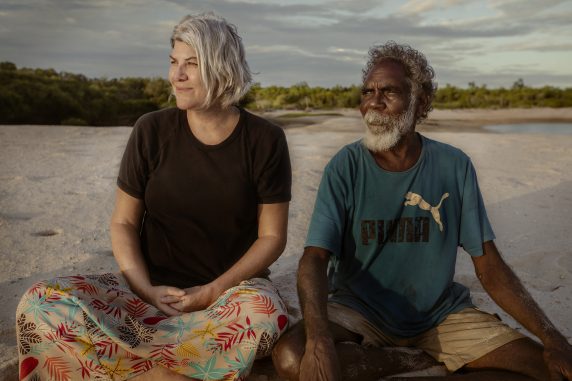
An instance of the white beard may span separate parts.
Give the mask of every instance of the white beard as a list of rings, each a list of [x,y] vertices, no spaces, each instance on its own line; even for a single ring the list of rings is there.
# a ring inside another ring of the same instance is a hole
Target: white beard
[[[367,125],[364,143],[369,150],[375,152],[382,152],[387,151],[396,146],[402,136],[414,129],[414,112],[416,104],[414,97],[412,95],[408,109],[398,116],[382,115],[371,109],[367,111],[364,117],[364,121]]]

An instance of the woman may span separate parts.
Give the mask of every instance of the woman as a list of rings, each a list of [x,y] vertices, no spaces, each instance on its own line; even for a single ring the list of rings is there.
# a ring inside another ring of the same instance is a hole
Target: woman
[[[111,222],[112,249],[123,273],[59,278],[39,282],[25,294],[17,310],[21,380],[137,379],[176,379],[185,376],[203,380],[243,379],[249,374],[254,358],[266,355],[287,327],[287,308],[272,283],[261,277],[285,249],[288,211],[291,187],[291,169],[284,132],[278,127],[233,105],[248,89],[252,78],[235,27],[212,13],[185,16],[173,30],[170,79],[178,106],[145,115],[136,123],[126,148],[119,171],[116,207]]]

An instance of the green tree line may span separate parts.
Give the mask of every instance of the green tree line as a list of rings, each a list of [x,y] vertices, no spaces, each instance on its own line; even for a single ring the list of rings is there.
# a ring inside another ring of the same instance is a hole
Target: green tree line
[[[550,107],[572,107],[572,88],[561,89],[556,87],[549,86],[545,86],[541,88],[535,88],[525,85],[522,78],[516,81],[511,88],[507,89],[503,87],[495,89],[488,89],[485,84],[480,87],[476,86],[474,82],[469,82],[469,89],[463,89],[447,84],[444,88],[438,89],[433,105],[436,109],[475,108],[485,108]]]
[[[42,124],[57,125],[64,124],[97,126],[132,125],[141,115],[169,106],[168,98],[170,93],[170,82],[159,77],[151,78],[89,79],[82,75],[64,72],[59,73],[52,69],[17,69],[14,64],[3,61],[0,65],[0,124]]]
[[[132,125],[143,114],[176,105],[174,99],[169,99],[171,89],[169,81],[160,77],[148,78],[122,78],[116,79],[98,78],[90,79],[80,74],[38,69],[18,68],[11,62],[1,62],[0,67],[0,124],[31,124],[111,126],[116,125]],[[549,86],[535,88],[525,85],[523,79],[518,79],[511,88],[488,89],[485,85],[478,87],[472,81],[467,89],[448,85],[438,90],[433,105],[439,109],[474,108],[553,107],[572,107],[572,88],[561,89]],[[276,109],[313,109],[358,108],[361,98],[361,86],[354,85],[348,87],[336,86],[332,88],[310,87],[305,81],[290,87],[273,86],[262,87],[256,82],[239,102],[240,106],[255,110]]]

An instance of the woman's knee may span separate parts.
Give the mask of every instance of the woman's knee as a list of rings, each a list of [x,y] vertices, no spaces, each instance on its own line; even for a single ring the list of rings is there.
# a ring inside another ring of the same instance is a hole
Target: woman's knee
[[[300,364],[303,358],[305,342],[306,342],[303,322],[300,322],[290,329],[276,344],[272,352],[272,359],[277,371],[280,376],[288,380],[299,380]]]
[[[37,293],[46,294],[51,287],[50,285],[53,284],[57,284],[53,281],[57,279],[58,278],[54,278],[52,279],[47,279],[41,280],[37,282],[27,289],[24,293],[22,299],[23,299],[28,295],[30,295],[34,293]]]
[[[60,292],[65,292],[69,290],[65,288],[67,283],[66,284],[67,277],[57,277],[55,278],[45,279],[37,282],[25,291],[21,298],[20,303],[26,302],[32,298],[36,295],[36,297],[46,296],[48,299],[55,291]]]

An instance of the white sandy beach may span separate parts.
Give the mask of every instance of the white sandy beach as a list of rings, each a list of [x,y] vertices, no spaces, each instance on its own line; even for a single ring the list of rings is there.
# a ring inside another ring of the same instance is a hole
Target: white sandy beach
[[[0,380],[17,380],[17,356],[15,322],[16,307],[25,290],[39,280],[59,276],[119,271],[112,253],[109,234],[109,222],[114,207],[118,167],[131,127],[0,126],[0,286]],[[496,244],[542,308],[566,337],[572,342],[572,136],[529,135],[485,133],[479,127],[483,125],[521,121],[572,121],[572,109],[526,109],[522,110],[435,110],[426,127],[419,129],[425,136],[460,148],[471,157],[477,171],[488,214],[497,237]],[[342,146],[362,138],[363,124],[357,110],[344,111],[345,117],[318,117],[315,124],[305,126],[292,124],[285,126],[293,168],[293,197],[290,207],[288,245],[282,257],[271,267],[273,279],[290,305],[291,323],[301,318],[296,292],[295,274],[298,261],[302,253],[316,193],[324,166]],[[469,255],[459,248],[456,280],[470,287],[474,303],[481,309],[498,313],[506,323],[528,335],[527,331],[491,301],[475,277]],[[249,379],[263,381],[278,379],[269,362],[257,366]],[[463,128],[453,129],[454,123],[465,124]],[[279,111],[266,116],[275,118]]]

